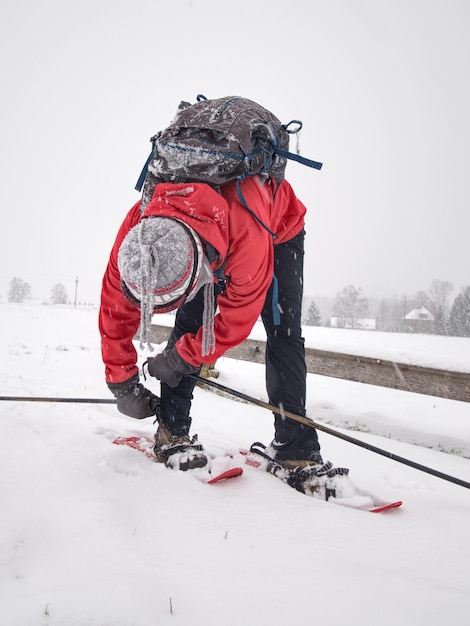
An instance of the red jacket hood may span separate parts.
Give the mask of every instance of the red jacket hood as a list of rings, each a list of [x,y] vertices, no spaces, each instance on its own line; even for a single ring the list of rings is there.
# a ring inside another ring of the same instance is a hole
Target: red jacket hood
[[[218,253],[219,257],[216,267],[220,265],[227,254],[229,242],[228,215],[228,206],[226,200],[210,186],[201,184],[194,185],[188,184],[161,183],[155,187],[153,198],[144,211],[141,217],[161,216],[179,219],[193,228],[203,239],[211,244]]]

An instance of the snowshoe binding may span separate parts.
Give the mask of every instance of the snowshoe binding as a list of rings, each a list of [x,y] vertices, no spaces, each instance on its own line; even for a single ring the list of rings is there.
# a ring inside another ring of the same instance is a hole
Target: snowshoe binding
[[[247,462],[250,463],[250,459],[261,467],[301,493],[326,500],[332,497],[349,497],[355,493],[355,487],[348,478],[349,469],[334,467],[331,461],[317,463],[310,461],[299,460],[297,465],[293,460],[287,461],[279,460],[269,454],[270,450],[262,443],[257,442],[252,444]]]
[[[191,469],[202,468],[208,466],[208,457],[205,453],[202,444],[199,443],[196,434],[190,439],[189,435],[177,436],[173,436],[165,425],[160,424],[155,437],[155,441],[153,449],[157,461],[163,463],[169,468],[177,470],[186,471]]]

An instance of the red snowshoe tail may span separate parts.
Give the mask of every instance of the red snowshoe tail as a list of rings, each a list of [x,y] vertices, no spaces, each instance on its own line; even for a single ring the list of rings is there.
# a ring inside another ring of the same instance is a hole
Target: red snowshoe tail
[[[386,511],[391,509],[400,507],[403,503],[402,501],[397,501],[389,503],[368,510],[373,513],[378,513]]]
[[[132,437],[116,437],[112,443],[116,445],[122,445],[130,447],[142,453],[146,456],[151,459],[156,460],[152,450],[152,441],[148,440],[144,437],[130,436]]]
[[[215,483],[223,480],[240,476],[243,474],[243,468],[239,467],[233,467],[215,476],[206,482],[209,484],[215,484]]]

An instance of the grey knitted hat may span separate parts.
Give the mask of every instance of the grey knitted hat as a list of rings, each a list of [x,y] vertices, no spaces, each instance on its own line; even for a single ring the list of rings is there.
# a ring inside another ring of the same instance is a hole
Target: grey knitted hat
[[[188,299],[192,299],[201,286],[205,284],[212,293],[212,323],[210,328],[203,327],[207,339],[213,352],[214,347],[213,334],[213,284],[212,275],[200,238],[192,228],[177,219],[165,217],[154,216],[143,219],[128,232],[121,245],[118,254],[118,266],[121,278],[121,287],[124,294],[141,309],[141,347],[145,341],[150,345],[148,338],[150,329],[152,314],[169,312],[179,307]],[[206,297],[208,308],[211,294]],[[208,317],[205,313],[204,318],[206,323]],[[211,336],[208,340],[207,331]]]

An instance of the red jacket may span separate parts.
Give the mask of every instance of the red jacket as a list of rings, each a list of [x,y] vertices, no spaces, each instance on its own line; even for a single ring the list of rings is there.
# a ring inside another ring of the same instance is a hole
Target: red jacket
[[[296,197],[290,185],[285,180],[274,195],[274,186],[269,182],[261,184],[258,176],[241,181],[241,189],[247,205],[267,227],[277,235],[277,240],[250,214],[240,201],[234,181],[223,186],[220,194],[208,185],[192,183],[184,184],[163,183],[156,186],[153,198],[141,217],[139,201],[128,213],[118,232],[103,280],[99,324],[102,342],[102,355],[106,368],[106,381],[115,383],[125,381],[137,373],[137,354],[132,342],[140,322],[140,310],[129,302],[122,293],[117,259],[120,246],[127,233],[141,218],[156,215],[180,218],[195,229],[198,234],[215,248],[219,256],[212,264],[214,270],[225,261],[224,272],[229,278],[225,292],[218,297],[218,312],[215,318],[216,352],[205,357],[201,355],[202,327],[196,335],[186,334],[175,345],[182,359],[194,365],[213,362],[228,350],[246,339],[260,314],[273,276],[273,246],[291,239],[301,231],[304,225],[305,207]],[[177,190],[185,190],[184,194],[176,195]]]

